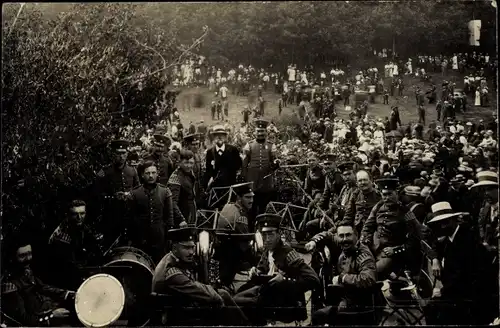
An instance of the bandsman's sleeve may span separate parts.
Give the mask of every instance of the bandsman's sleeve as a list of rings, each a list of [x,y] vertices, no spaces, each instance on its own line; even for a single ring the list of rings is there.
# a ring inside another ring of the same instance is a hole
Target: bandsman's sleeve
[[[350,224],[354,224],[356,213],[356,202],[361,196],[362,198],[362,192],[358,189],[354,191],[354,193],[353,197],[350,197],[348,202],[345,207],[344,220],[350,223]]]
[[[40,280],[41,279],[36,278],[38,283],[41,288],[41,292],[45,295],[62,302],[62,301],[66,300],[69,294],[69,291],[51,286],[44,283]]]
[[[292,249],[286,256],[285,260],[286,264],[286,276],[284,283],[290,284],[292,288],[298,288],[304,291],[317,289],[320,285],[320,281],[318,276],[314,270],[307,264],[304,261],[298,252]]]
[[[376,282],[376,270],[375,259],[372,253],[366,246],[359,247],[359,253],[355,260],[357,265],[359,269],[359,273],[355,274],[347,274],[341,273],[339,276],[339,283],[345,286],[350,286],[358,288],[368,288],[373,286]]]
[[[173,173],[170,177],[168,181],[167,186],[173,196],[171,198],[173,215],[175,223],[180,223],[186,220],[183,215],[178,205],[181,191],[181,183],[177,174]]]
[[[316,243],[316,248],[320,247],[327,243],[333,243],[335,234],[334,229],[330,229],[326,231],[323,231],[315,235],[310,240]]]
[[[26,309],[23,298],[22,298],[16,285],[10,282],[3,282],[2,285],[2,312],[6,315],[19,322],[20,325],[31,326],[41,326],[39,321],[40,317],[35,314],[31,313]]]
[[[171,292],[173,296],[180,296],[194,302],[201,304],[220,306],[224,304],[222,297],[220,296],[212,286],[203,284],[189,279],[180,269],[173,267],[166,270],[165,285],[170,293]]]

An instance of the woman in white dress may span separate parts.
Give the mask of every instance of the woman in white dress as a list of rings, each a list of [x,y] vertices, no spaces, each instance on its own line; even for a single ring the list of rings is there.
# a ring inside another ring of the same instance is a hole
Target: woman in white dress
[[[398,76],[399,74],[399,69],[397,64],[395,63],[394,62],[393,69],[393,76]]]
[[[475,104],[473,105],[477,106],[480,106],[481,104],[481,98],[480,87],[477,87],[475,94]]]
[[[454,54],[454,56],[452,58],[452,69],[454,70],[458,70],[458,58],[456,54]]]

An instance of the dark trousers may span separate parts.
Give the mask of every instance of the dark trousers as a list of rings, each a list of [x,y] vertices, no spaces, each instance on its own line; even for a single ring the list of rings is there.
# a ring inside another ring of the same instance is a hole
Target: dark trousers
[[[240,270],[248,269],[244,267],[245,262],[250,265],[254,265],[256,261],[255,257],[253,256],[251,248],[242,249],[238,242],[225,241],[220,243],[215,252],[216,252],[215,258],[219,261],[219,278],[222,285],[228,287],[232,285],[235,276]]]

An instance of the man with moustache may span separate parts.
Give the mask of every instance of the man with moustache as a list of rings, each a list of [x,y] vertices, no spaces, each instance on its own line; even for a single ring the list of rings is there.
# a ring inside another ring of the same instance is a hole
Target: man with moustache
[[[333,290],[331,289],[333,295],[329,295],[335,304],[326,307],[317,311],[312,314],[312,325],[334,324],[341,325],[343,313],[362,312],[372,308],[373,304],[372,295],[375,284],[377,280],[375,260],[369,248],[358,242],[358,235],[356,230],[349,222],[343,221],[337,227],[336,232],[338,245],[341,249],[341,253],[334,265],[334,276],[332,280]],[[328,236],[333,242],[334,236],[330,231]]]
[[[196,182],[196,177],[194,176],[193,169],[195,163],[193,151],[183,149],[178,151],[179,157],[179,162],[178,166],[169,178],[168,187],[172,194],[172,202],[174,214],[174,221],[179,222],[181,227],[190,224],[194,224],[196,221],[196,212],[197,208],[196,203],[196,194],[195,190]]]
[[[153,144],[152,151],[145,159],[147,161],[152,161],[157,163],[156,165],[158,173],[158,176],[157,180],[159,184],[166,185],[171,174],[175,168],[173,163],[171,159],[168,155],[169,148],[172,141],[167,137],[163,135],[159,134],[153,135],[154,140]]]
[[[95,264],[100,258],[102,253],[99,247],[98,236],[85,225],[86,211],[86,203],[81,200],[73,200],[69,206],[68,216],[63,221],[55,230],[51,235],[48,242],[49,246],[50,259],[50,263],[53,270],[49,282],[63,288],[75,290],[78,288],[85,278],[81,269],[90,264]]]
[[[235,303],[228,292],[222,289],[215,290],[211,285],[203,284],[195,280],[193,272],[195,265],[196,229],[188,227],[170,230],[167,237],[173,242],[172,250],[161,259],[155,270],[152,282],[152,291],[163,296],[167,299],[165,305],[166,323],[170,326],[207,325],[232,325],[239,326],[247,324],[247,318]]]
[[[268,121],[260,118],[255,120],[255,140],[251,141],[244,146],[243,151],[245,155],[242,167],[242,174],[248,182],[253,182],[253,188],[255,195],[253,210],[254,214],[260,214],[265,212],[268,203],[275,199],[275,189],[273,172],[279,167],[279,159],[276,158],[276,146],[266,140]]]
[[[228,236],[218,236],[219,243],[215,249],[215,253],[214,258],[219,260],[220,281],[222,285],[230,288],[237,272],[248,269],[253,265],[255,260],[253,257],[250,241],[254,239],[254,234],[252,234],[254,221],[250,215],[254,199],[254,194],[252,188],[253,183],[249,182],[231,186],[236,196],[236,201],[225,205],[218,217],[217,226],[217,231],[228,234]],[[244,265],[245,262],[251,265],[245,269]]]
[[[75,325],[79,325],[75,315],[71,316],[69,310],[74,303],[75,292],[57,288],[45,284],[32,272],[31,263],[33,254],[30,240],[25,236],[16,236],[19,238],[13,238],[11,246],[8,251],[10,260],[12,260],[11,272],[2,278],[2,321],[9,322],[13,326],[54,326],[58,324]]]
[[[151,161],[147,161],[141,164],[138,171],[145,183],[133,190],[129,196],[129,215],[127,224],[126,237],[131,245],[144,251],[150,255],[155,261],[159,261],[165,253],[166,247],[166,243],[165,232],[172,227],[178,227],[183,222],[174,220],[172,197],[171,191],[166,187],[157,182],[158,176],[158,170],[155,163]]]
[[[236,176],[242,165],[242,161],[238,149],[234,146],[227,143],[227,132],[222,125],[214,126],[211,133],[216,144],[207,150],[206,157],[204,185],[204,190],[209,192],[211,188],[218,187],[228,187],[236,183]],[[219,197],[216,206],[220,209],[227,201],[220,195],[216,195]]]
[[[348,202],[345,207],[345,213],[344,220],[353,224],[358,236],[359,236],[365,222],[368,217],[373,206],[380,201],[381,197],[380,193],[374,188],[371,178],[367,171],[361,170],[356,173],[357,188],[352,197],[348,199]]]

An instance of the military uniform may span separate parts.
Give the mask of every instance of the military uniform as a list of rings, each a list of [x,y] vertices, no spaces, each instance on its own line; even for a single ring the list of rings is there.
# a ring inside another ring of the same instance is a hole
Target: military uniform
[[[152,291],[156,293],[164,295],[171,298],[171,302],[166,305],[167,325],[206,325],[213,324],[246,325],[246,319],[241,311],[232,300],[230,294],[223,290],[215,290],[212,286],[203,284],[196,281],[189,265],[180,261],[173,253],[168,253],[160,261],[155,270],[152,282]],[[169,238],[175,242],[192,242],[194,246],[194,229],[187,228],[183,229],[178,229],[169,231]]]
[[[381,194],[377,190],[373,189],[369,192],[365,193],[360,189],[356,189],[352,196],[353,197],[348,198],[348,202],[345,206],[345,211],[344,220],[349,222],[354,225],[355,229],[359,232],[357,233],[360,234],[364,224],[370,213],[372,209],[381,199]]]
[[[175,220],[177,222],[185,221],[189,224],[194,224],[196,220],[196,194],[195,190],[196,180],[195,176],[191,173],[187,173],[178,168],[177,168],[170,177],[167,185],[172,194],[172,201]]]
[[[127,233],[127,237],[134,245],[152,256],[156,262],[165,254],[166,246],[165,231],[181,222],[174,222],[172,195],[169,189],[160,184],[157,184],[151,189],[144,185],[138,187],[131,192],[130,211]]]
[[[93,232],[84,226],[80,229],[76,229],[71,232],[66,220],[57,227],[50,237],[48,242],[50,249],[52,273],[50,282],[64,288],[74,290],[78,289],[84,278],[81,268],[86,266],[90,263],[94,263],[99,260],[102,253],[99,247],[99,244]]]
[[[51,312],[57,308],[61,308],[62,303],[69,299],[73,296],[71,292],[44,284],[40,279],[35,277],[30,269],[26,269],[25,271],[18,274],[5,277],[2,286],[2,312],[14,319],[19,326],[50,326],[54,323],[51,317]]]
[[[244,307],[248,313],[255,308],[263,310],[263,312],[253,313],[252,318],[257,321],[256,315],[262,320],[271,317],[277,321],[290,322],[290,320],[303,320],[307,317],[305,299],[304,293],[309,290],[314,290],[320,286],[319,278],[315,272],[292,247],[286,244],[280,239],[278,245],[272,250],[272,254],[267,251],[263,253],[257,267],[257,271],[262,275],[273,274],[277,272],[281,272],[286,279],[272,286],[266,284],[262,285],[250,280],[250,282],[240,288],[238,292],[234,297],[235,302],[240,306]],[[280,215],[268,214],[262,214],[256,218],[260,226],[278,228],[281,220]]]

